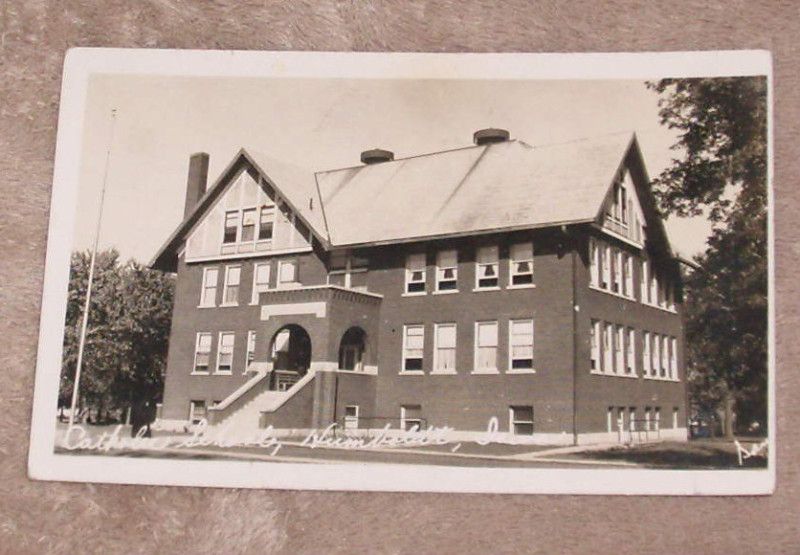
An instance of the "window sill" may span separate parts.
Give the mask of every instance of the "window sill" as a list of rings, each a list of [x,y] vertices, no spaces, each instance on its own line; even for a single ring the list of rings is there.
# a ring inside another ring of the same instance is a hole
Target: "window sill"
[[[673,378],[669,377],[647,376],[643,376],[646,380],[663,382],[680,383],[680,380],[678,379]]]
[[[618,373],[610,373],[599,371],[590,371],[590,374],[598,376],[611,377],[621,378],[636,379],[639,377],[638,374],[632,374],[624,373],[626,374]]]
[[[519,289],[531,289],[536,288],[536,284],[533,283],[529,284],[510,284],[505,288],[510,290]]]
[[[596,291],[615,297],[627,300],[632,302],[636,302],[635,296],[629,296],[611,291],[612,290],[602,288],[596,285],[592,285],[590,284],[589,288]],[[647,304],[646,302],[641,304]]]
[[[400,295],[403,297],[408,297],[423,296],[427,295],[427,291],[423,291],[419,292],[405,292]]]
[[[434,295],[438,295],[455,294],[459,293],[459,289],[454,289],[450,290],[436,290],[431,293]]]
[[[516,375],[535,374],[537,370],[533,369],[510,369],[506,371],[506,374],[512,375]]]
[[[199,372],[194,371],[190,372],[190,375],[195,376],[208,376],[211,374],[208,372]]]
[[[499,371],[495,368],[493,369],[477,369],[472,371],[471,374],[474,375],[499,375]]]
[[[672,314],[677,314],[677,310],[663,307],[660,306],[649,302],[644,302],[643,300],[642,305],[659,310]]]
[[[457,371],[455,370],[435,370],[431,371],[430,375],[457,375]]]
[[[229,376],[233,375],[233,371],[217,371],[213,373],[216,376]]]
[[[423,376],[425,375],[424,371],[400,371],[397,375],[404,376]]]
[[[197,309],[217,308],[217,305],[215,304],[213,305],[197,305]]]
[[[223,303],[218,306],[220,307],[237,307],[240,305],[237,303]]]
[[[496,286],[492,286],[494,287],[477,287],[473,288],[472,292],[496,291],[500,291],[502,287]]]

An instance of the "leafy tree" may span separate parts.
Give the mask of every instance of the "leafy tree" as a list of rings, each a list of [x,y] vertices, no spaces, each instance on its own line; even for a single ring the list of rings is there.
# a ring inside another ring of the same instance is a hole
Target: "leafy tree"
[[[133,261],[121,265],[118,253],[114,249],[97,254],[81,378],[79,407],[93,409],[97,419],[102,419],[108,411],[127,408],[135,401],[149,400],[158,401],[161,395],[173,299],[174,282],[170,276],[148,269]],[[77,252],[72,254],[59,401],[60,406],[70,406],[77,361],[77,355],[86,294],[91,252]]]
[[[706,252],[694,258],[700,269],[689,274],[685,283],[687,319],[687,352],[690,393],[693,402],[700,407],[724,412],[725,433],[731,435],[734,430],[734,414],[738,415],[739,428],[744,428],[754,421],[766,426],[767,402],[767,128],[766,79],[761,76],[699,79],[666,79],[647,85],[662,96],[659,102],[661,123],[678,131],[678,139],[672,149],[682,154],[653,181],[656,193],[663,211],[681,216],[704,214],[715,224]]]

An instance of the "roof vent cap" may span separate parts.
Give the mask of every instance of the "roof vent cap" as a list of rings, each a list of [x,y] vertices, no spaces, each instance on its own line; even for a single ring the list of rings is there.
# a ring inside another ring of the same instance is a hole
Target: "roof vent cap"
[[[364,151],[360,155],[361,162],[365,164],[372,164],[390,161],[394,160],[394,153],[390,151],[378,148]]]
[[[485,128],[475,132],[473,136],[473,140],[476,145],[483,145],[508,141],[510,136],[508,130],[496,128]]]

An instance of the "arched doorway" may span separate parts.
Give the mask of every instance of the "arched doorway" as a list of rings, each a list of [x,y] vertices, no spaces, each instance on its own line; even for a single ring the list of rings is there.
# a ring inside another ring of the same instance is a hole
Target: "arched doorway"
[[[358,371],[363,371],[363,363],[366,341],[366,334],[363,329],[357,326],[353,326],[346,331],[342,337],[339,350],[339,369]]]
[[[279,329],[272,338],[270,349],[270,359],[273,365],[272,377],[270,383],[270,389],[281,391],[286,391],[308,372],[311,360],[311,339],[305,329],[298,325],[290,324]]]

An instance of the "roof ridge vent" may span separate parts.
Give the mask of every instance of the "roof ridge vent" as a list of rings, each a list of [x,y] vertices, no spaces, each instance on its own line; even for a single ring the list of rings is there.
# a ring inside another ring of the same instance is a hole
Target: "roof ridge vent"
[[[394,152],[378,148],[372,149],[363,151],[360,156],[361,162],[365,164],[373,164],[390,161],[394,160]]]
[[[484,145],[494,143],[505,142],[509,140],[510,135],[508,130],[497,128],[486,128],[476,131],[473,135],[473,140],[476,145]]]

